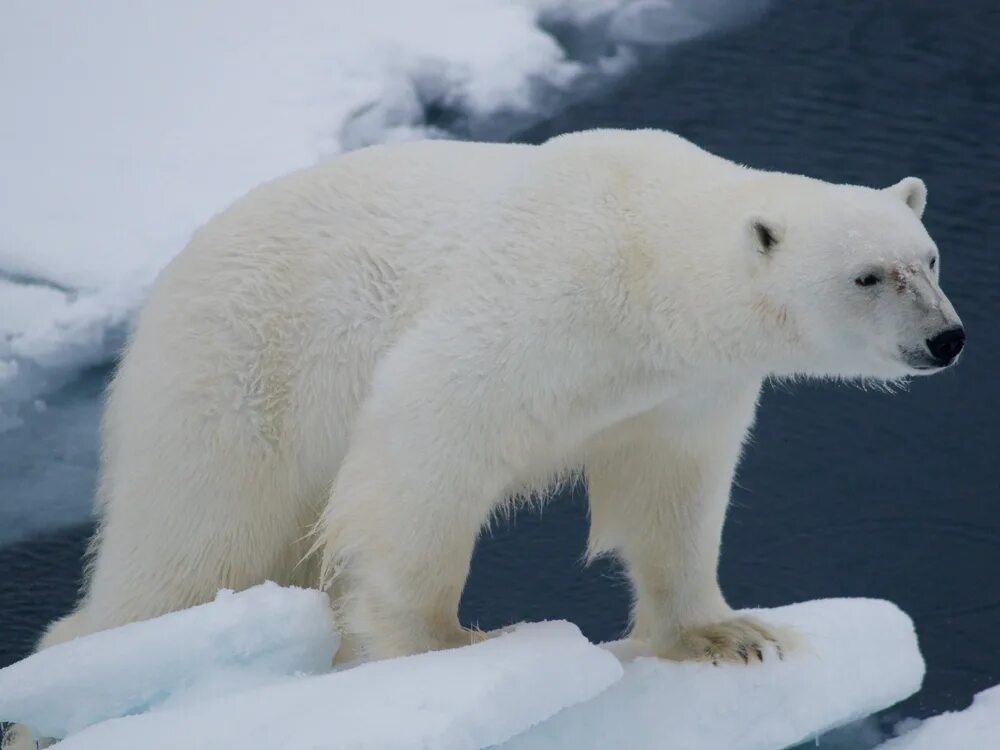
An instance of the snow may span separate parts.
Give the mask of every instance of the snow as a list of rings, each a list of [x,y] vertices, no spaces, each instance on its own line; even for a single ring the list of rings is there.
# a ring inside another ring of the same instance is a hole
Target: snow
[[[16,721],[32,727],[43,736],[62,737],[98,722],[167,705],[177,705],[274,681],[284,675],[328,672],[339,643],[327,596],[319,591],[280,587],[270,582],[236,594],[225,590],[211,603],[87,636],[51,647],[0,671],[0,721]]]
[[[502,115],[544,116],[554,97],[590,79],[622,73],[636,44],[667,44],[703,33],[746,14],[746,0],[287,0],[177,0],[108,0],[97,10],[89,3],[11,0],[0,11],[0,97],[6,114],[0,120],[0,401],[6,401],[9,423],[18,403],[28,403],[76,367],[109,360],[120,345],[123,332],[157,272],[182,247],[195,228],[257,183],[368,143],[445,133],[428,118],[434,110],[462,123],[465,131],[498,137]],[[576,28],[589,49],[565,50],[556,35],[555,28]]]
[[[655,750],[667,747],[688,750],[780,750],[889,706],[918,691],[925,671],[911,619],[889,602],[864,599],[833,599],[808,602],[775,609],[746,612],[768,623],[795,629],[803,643],[783,661],[765,658],[765,664],[752,666],[676,663],[641,657],[627,659],[634,652],[626,644],[615,647],[626,657],[624,678],[594,701],[570,709],[504,745],[504,750],[549,750],[553,748]]]
[[[946,750],[951,748],[965,750],[996,750],[1000,745],[1000,684],[980,693],[975,697],[971,706],[963,711],[945,713],[926,720],[910,731],[879,746],[878,750]]]
[[[592,698],[621,677],[622,667],[611,654],[590,644],[575,626],[560,621],[521,626],[506,634],[474,646],[361,665],[349,670],[295,680],[180,709],[171,709],[104,722],[61,741],[59,750],[134,750],[175,750],[181,736],[185,748],[211,750],[342,750],[433,748],[437,750],[476,750],[500,743],[566,707]]]
[[[563,622],[523,624],[485,642],[462,648],[332,670],[329,663],[337,644],[324,594],[266,584],[239,594],[223,592],[215,603],[61,644],[0,672],[0,720],[21,721],[45,734],[63,737],[59,750],[173,750],[181,737],[185,747],[209,750],[306,750],[434,748],[440,750],[588,748],[778,750],[893,704],[918,690],[925,670],[910,619],[889,602],[861,599],[823,600],[749,613],[765,621],[796,630],[801,642],[782,662],[769,653],[764,665],[720,665],[668,662],[642,655],[642,644],[625,641],[600,647],[589,643],[574,625]]]

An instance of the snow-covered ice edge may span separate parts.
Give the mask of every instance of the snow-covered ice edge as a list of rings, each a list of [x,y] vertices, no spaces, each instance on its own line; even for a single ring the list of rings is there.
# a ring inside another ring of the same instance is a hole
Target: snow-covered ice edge
[[[151,621],[133,623],[51,647],[0,671],[0,716],[31,726],[42,736],[60,738],[99,722],[183,702],[186,696],[203,700],[210,695],[274,682],[281,676],[327,673],[339,645],[328,597],[320,591],[281,587],[268,582],[239,593],[220,591],[214,602],[163,615]]]
[[[623,676],[622,666],[610,652],[592,645],[573,624],[559,622],[528,624],[474,646],[366,664],[334,672],[330,668],[334,653],[329,600],[319,592],[263,584],[238,594],[224,593],[215,602],[56,645],[0,672],[0,719],[27,724],[41,735],[66,736],[59,748],[174,750],[182,737],[184,747],[217,750],[325,748],[434,748],[438,750],[472,750],[497,745],[570,705],[591,699]]]
[[[1000,747],[1000,684],[976,694],[971,706],[962,711],[944,713],[921,722],[908,732],[879,746],[878,750],[994,750]]]
[[[781,661],[772,658],[751,667],[729,664],[716,667],[698,663],[678,663],[638,656],[631,649],[618,651],[627,655],[624,678],[592,702],[567,709],[549,721],[503,745],[504,750],[549,750],[556,748],[603,750],[619,747],[634,750],[660,750],[665,747],[699,750],[781,750],[890,706],[919,691],[925,670],[911,619],[890,602],[870,599],[830,599],[806,602],[770,610],[751,610],[747,612],[772,625],[791,629],[800,637],[800,646]]]
[[[765,621],[797,630],[802,644],[785,658],[751,666],[669,662],[643,656],[641,644],[623,642],[603,647],[591,645],[572,624],[561,622],[523,624],[500,636],[472,646],[328,671],[332,654],[329,609],[323,594],[266,584],[236,595],[229,592],[210,604],[61,644],[0,672],[0,720],[22,721],[64,739],[59,750],[174,749],[181,737],[185,747],[218,750],[270,750],[366,748],[373,750],[430,747],[440,750],[601,748],[713,750],[777,750],[898,702],[919,689],[925,670],[910,619],[889,602],[859,599],[822,600],[752,613]]]
[[[765,0],[374,0],[360,3],[349,0],[230,0],[163,2],[144,0],[132,3],[15,2],[0,10],[0,97],[8,114],[0,120],[0,422],[12,425],[21,406],[52,387],[75,368],[108,360],[119,348],[123,332],[156,275],[199,225],[255,184],[361,145],[421,136],[470,135],[500,139],[596,81],[611,79],[628,69],[641,45],[663,46],[706,33],[761,7]]]

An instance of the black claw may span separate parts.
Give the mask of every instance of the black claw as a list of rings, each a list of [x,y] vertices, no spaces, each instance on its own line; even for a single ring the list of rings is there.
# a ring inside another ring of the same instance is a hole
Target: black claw
[[[740,645],[737,649],[737,654],[741,657],[745,664],[748,664],[749,660],[748,650],[745,645]]]
[[[763,663],[764,659],[763,653],[761,649],[759,647],[755,647],[755,652],[759,661]]]

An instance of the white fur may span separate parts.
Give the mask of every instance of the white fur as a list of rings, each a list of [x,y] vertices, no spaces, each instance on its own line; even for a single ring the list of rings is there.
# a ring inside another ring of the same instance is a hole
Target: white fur
[[[47,643],[206,601],[221,587],[242,588],[264,581],[330,586],[348,642],[365,657],[384,657],[455,645],[477,636],[462,631],[455,615],[477,533],[496,507],[515,493],[543,491],[552,478],[582,465],[591,486],[591,553],[616,552],[627,562],[636,592],[635,627],[663,655],[696,658],[741,658],[775,635],[732,617],[715,580],[720,534],[734,471],[764,378],[797,374],[894,379],[913,373],[902,353],[919,350],[930,333],[958,320],[925,263],[936,250],[918,219],[927,193],[915,177],[882,191],[746,169],[664,132],[591,131],[557,138],[541,146],[424,142],[366,149],[262,186],[210,221],[163,273],[142,313],[108,398],[99,502],[102,521],[86,595],[78,611],[56,627]],[[892,276],[878,291],[858,287],[854,277],[873,266]]]

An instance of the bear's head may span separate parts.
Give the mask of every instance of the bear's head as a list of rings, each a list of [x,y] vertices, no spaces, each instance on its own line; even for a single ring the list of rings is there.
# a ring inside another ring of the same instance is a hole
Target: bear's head
[[[776,368],[777,373],[889,380],[934,372],[956,363],[966,338],[959,316],[939,286],[940,260],[938,249],[921,222],[927,196],[925,184],[919,178],[909,177],[883,190],[804,179],[767,195],[765,207],[745,217],[746,253],[751,256],[752,284],[762,307],[787,329],[787,359]]]

